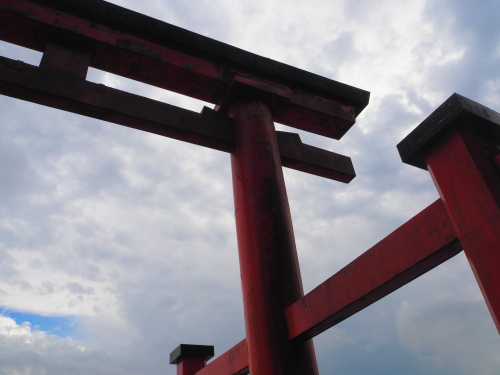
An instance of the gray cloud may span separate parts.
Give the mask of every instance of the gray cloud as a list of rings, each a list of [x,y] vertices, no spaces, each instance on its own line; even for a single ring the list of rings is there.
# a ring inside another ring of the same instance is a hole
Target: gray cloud
[[[168,353],[180,343],[214,344],[219,355],[244,337],[229,158],[225,154],[3,97],[0,101],[0,163],[2,203],[0,210],[0,305],[38,313],[78,315],[81,341],[66,340],[41,332],[35,333],[4,320],[0,323],[0,374],[163,374],[175,374],[175,366],[168,366]],[[122,5],[255,52],[372,91],[372,101],[351,131],[339,142],[301,133],[304,142],[352,156],[358,176],[349,186],[285,169],[285,174],[305,288],[309,291],[437,198],[437,193],[427,172],[401,164],[395,145],[455,90],[487,104],[500,102],[500,93],[486,83],[499,80],[498,29],[494,29],[499,8],[495,2],[404,2],[335,2],[318,0],[291,5],[284,2],[118,2]],[[321,373],[328,373],[485,374],[498,373],[498,337],[463,254],[316,338],[316,345]],[[92,71],[89,79],[193,109],[201,106],[168,93]],[[36,64],[39,56],[0,43],[0,54]],[[14,337],[1,330],[7,326],[24,334]]]

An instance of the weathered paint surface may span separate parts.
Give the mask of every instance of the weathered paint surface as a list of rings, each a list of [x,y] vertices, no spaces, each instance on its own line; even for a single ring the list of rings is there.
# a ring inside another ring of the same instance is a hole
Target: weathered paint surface
[[[182,344],[170,353],[170,364],[177,364],[177,375],[193,375],[205,367],[207,361],[213,357],[214,353],[214,347],[212,346],[202,345]]]
[[[482,140],[472,132],[472,129],[457,129],[449,134],[427,152],[426,163],[459,238],[497,328],[500,334],[500,178],[492,162],[483,151],[482,142],[492,142],[491,138]]]
[[[176,371],[177,370],[176,374],[179,375],[192,375],[196,373],[200,370],[204,368],[206,364],[206,360],[202,358],[188,357],[183,359],[176,365],[177,367]]]
[[[239,64],[234,61],[241,53],[253,65],[263,62],[285,68],[284,64],[273,63],[260,57],[208,39],[191,41],[191,45],[176,45],[175,41],[164,41],[157,35],[151,35],[143,31],[125,27],[117,18],[105,24],[100,20],[71,12],[71,4],[59,9],[54,9],[47,5],[52,1],[14,0],[0,0],[0,38],[6,41],[43,52],[54,38],[91,52],[89,64],[95,68],[159,87],[211,103],[220,104],[232,83],[240,79],[247,85],[254,84],[260,88],[264,87],[276,94],[279,99],[276,105],[274,120],[293,127],[338,139],[354,124],[356,116],[368,102],[368,93],[334,81],[315,77],[320,84],[313,87],[293,82],[291,76],[278,82],[252,73],[256,68]],[[199,46],[205,43],[213,44],[220,49],[227,50],[224,60],[209,53],[200,54]],[[334,93],[326,93],[322,86],[335,86]],[[112,9],[122,9],[102,2],[103,6]],[[153,20],[160,27],[172,26]],[[298,73],[308,74],[293,67]],[[140,17],[133,15],[139,20],[145,21]]]
[[[246,99],[235,102],[228,110],[229,115],[235,120],[236,140],[236,149],[231,155],[237,233],[247,342],[249,355],[249,373],[264,375],[289,374],[318,374],[312,342],[296,343],[290,342],[283,309],[303,296],[303,291],[293,233],[292,223],[278,149],[278,145],[270,108],[268,104],[258,99]]]
[[[205,367],[196,373],[198,375],[234,375],[247,374],[249,365],[248,356],[248,348],[246,338],[232,348],[212,361]]]
[[[73,54],[59,47],[50,49],[50,58],[45,54],[40,68],[22,62],[0,57],[0,93],[17,98],[103,120],[133,128],[230,153],[235,147],[234,123],[232,119],[205,107],[200,114],[157,101],[87,81],[80,77],[86,66],[77,62],[85,61],[78,52]],[[281,158],[283,166],[345,183],[350,182],[355,176],[351,159],[345,156],[303,144],[297,134],[277,131]],[[51,55],[60,53],[63,64]]]
[[[178,375],[241,374],[251,371],[255,374],[318,374],[311,338],[383,297],[455,255],[464,248],[498,329],[500,316],[500,156],[487,156],[482,147],[500,134],[500,114],[455,94],[398,146],[406,162],[430,170],[441,198],[307,295],[303,294],[290,214],[281,167],[285,166],[342,182],[349,182],[355,175],[350,158],[303,144],[297,134],[274,131],[274,121],[336,139],[342,137],[368,102],[367,92],[234,48],[102,1],[64,0],[0,0],[0,39],[43,52],[40,68],[0,57],[0,93],[6,95],[231,153],[236,217],[247,338],[208,365],[205,357],[185,355],[176,359]],[[89,66],[216,104],[216,111],[206,108],[197,113],[84,80]],[[470,122],[478,129],[479,137],[461,126]]]
[[[309,293],[286,309],[286,315],[290,339],[303,340],[313,337],[349,317],[452,257],[461,251],[453,227],[442,202],[438,200],[392,233]]]

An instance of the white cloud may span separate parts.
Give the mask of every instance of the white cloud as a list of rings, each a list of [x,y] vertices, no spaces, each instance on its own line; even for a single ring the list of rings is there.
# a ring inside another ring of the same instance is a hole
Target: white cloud
[[[84,363],[88,357],[88,349],[83,345],[70,339],[63,339],[55,335],[51,335],[39,330],[33,330],[30,324],[27,321],[19,325],[11,318],[0,315],[0,374],[5,375],[25,375],[38,374],[61,373],[68,371],[78,374],[83,374],[83,368],[91,369],[94,366],[88,366]]]
[[[168,352],[181,343],[215,344],[219,355],[244,337],[229,158],[226,154],[2,97],[0,101],[0,172],[2,177],[0,215],[0,305],[36,313],[80,315],[84,336],[82,344],[30,329],[4,317],[0,322],[0,340],[1,375],[26,374],[147,374],[175,373],[175,367],[167,365]],[[305,288],[310,290],[438,197],[428,173],[401,164],[395,145],[455,90],[492,107],[499,104],[498,33],[490,27],[499,8],[493,1],[480,6],[464,2],[386,1],[259,1],[140,2],[125,0],[115,3],[251,51],[373,92],[371,102],[350,132],[339,142],[301,133],[303,141],[351,156],[358,175],[349,186],[292,171],[285,172]],[[464,257],[459,257],[317,338],[316,345],[322,373],[351,374],[353,370],[429,374],[437,368],[446,374],[492,373],[500,367],[493,354],[500,344]],[[197,111],[203,104],[152,87],[94,71],[89,79]],[[36,64],[39,57],[0,43],[0,54]]]
[[[446,288],[435,288],[434,293],[422,294],[418,300],[410,301],[403,300],[396,314],[396,323],[398,336],[402,343],[422,364],[433,372],[440,373],[445,369],[452,367],[457,373],[491,375],[497,374],[500,367],[500,361],[498,354],[500,347],[500,342],[494,325],[478,287],[475,283],[469,266],[465,261],[465,256],[461,255],[435,270],[429,273],[428,277],[418,282],[421,286],[426,283],[430,286],[446,285]]]

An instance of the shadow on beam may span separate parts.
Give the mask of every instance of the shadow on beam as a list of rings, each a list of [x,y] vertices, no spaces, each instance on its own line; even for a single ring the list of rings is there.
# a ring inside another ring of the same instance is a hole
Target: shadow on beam
[[[230,118],[206,107],[199,113],[194,112],[158,101],[90,82],[65,73],[33,66],[22,62],[0,57],[0,94],[106,121],[225,152],[232,152],[235,147],[234,124]],[[302,143],[298,134],[282,132],[277,132],[279,147],[283,166],[322,177],[346,183],[356,177],[350,158],[342,155],[310,146]]]

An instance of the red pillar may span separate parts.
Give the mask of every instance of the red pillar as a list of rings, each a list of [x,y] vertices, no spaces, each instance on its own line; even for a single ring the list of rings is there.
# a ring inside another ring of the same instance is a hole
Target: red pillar
[[[498,155],[500,140],[500,114],[478,103],[457,94],[453,94],[397,146],[404,162],[428,170],[432,177],[454,228],[474,273],[497,328],[500,333],[500,171],[498,167],[500,159]]]
[[[468,129],[453,132],[436,146],[428,152],[425,159],[429,170],[455,228],[465,253],[474,273],[497,328],[500,333],[500,179],[494,164],[483,151],[482,143],[472,131]]]
[[[294,238],[291,218],[273,120],[269,104],[263,100],[250,98],[239,100],[230,105],[227,111],[234,121],[236,130],[236,150],[231,154],[237,232],[247,340],[249,355],[249,370],[252,375],[314,375],[318,373],[312,341],[295,343],[289,342],[284,309],[303,296],[303,291]]]

